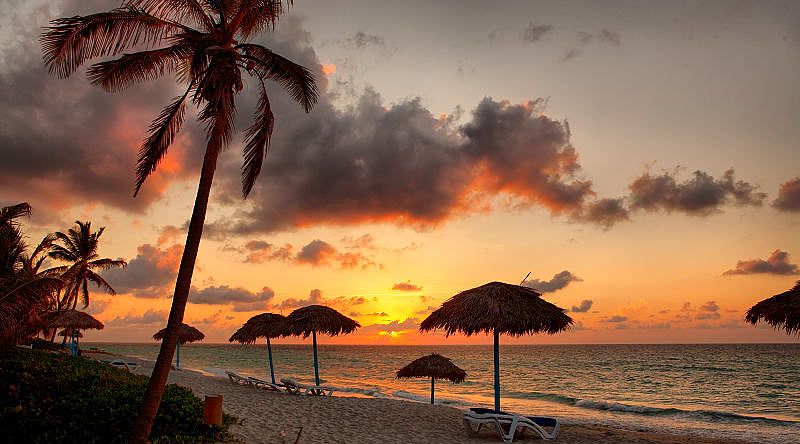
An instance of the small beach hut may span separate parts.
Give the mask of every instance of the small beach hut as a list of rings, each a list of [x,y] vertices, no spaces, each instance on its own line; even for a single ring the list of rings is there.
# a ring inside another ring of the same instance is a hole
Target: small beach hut
[[[798,281],[792,289],[759,302],[748,310],[745,317],[746,321],[754,325],[761,321],[765,322],[777,329],[784,329],[787,334],[800,334],[800,281]]]
[[[462,333],[469,336],[479,333],[493,334],[494,352],[494,406],[496,411],[500,411],[499,350],[499,336],[503,334],[518,336],[529,334],[544,333],[553,334],[567,329],[573,322],[563,309],[542,299],[539,293],[529,287],[498,282],[491,282],[484,285],[461,292],[443,303],[441,307],[430,314],[420,325],[420,332],[443,330],[447,336],[456,333]]]
[[[270,339],[278,337],[284,333],[286,318],[280,314],[268,313],[262,313],[251,318],[229,338],[229,342],[237,342],[245,344],[254,344],[258,338],[266,338],[271,382],[275,385],[275,379],[271,346]]]
[[[103,323],[87,313],[72,309],[74,310],[65,310],[52,312],[45,315],[45,322],[48,327],[53,328],[63,328],[70,333],[72,354],[77,356],[78,350],[78,335],[81,330],[92,329],[96,329],[100,330],[104,328]]]
[[[396,378],[416,378],[427,377],[431,378],[431,390],[430,403],[434,404],[435,398],[434,393],[436,379],[445,379],[455,383],[463,382],[466,376],[466,372],[451,362],[451,359],[436,353],[424,356],[413,361],[401,369],[396,374]]]
[[[204,334],[196,328],[182,322],[178,329],[178,340],[176,348],[176,368],[180,370],[180,346],[183,344],[200,341],[204,339]],[[153,340],[162,341],[166,334],[166,328],[160,330],[153,335]]]
[[[291,314],[286,317],[286,323],[285,330],[282,336],[301,336],[306,339],[311,334],[312,339],[314,363],[315,383],[318,387],[320,385],[316,336],[318,332],[332,336],[336,336],[340,334],[348,334],[353,332],[360,327],[359,323],[347,317],[330,307],[319,305],[311,305],[294,310]]]

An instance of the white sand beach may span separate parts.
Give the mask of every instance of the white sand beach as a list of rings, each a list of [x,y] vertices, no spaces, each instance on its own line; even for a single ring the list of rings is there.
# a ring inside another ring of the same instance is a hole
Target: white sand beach
[[[243,424],[232,427],[232,432],[246,443],[294,443],[302,427],[301,437],[298,442],[304,444],[342,444],[365,443],[397,444],[418,443],[502,443],[492,429],[485,430],[477,437],[469,436],[462,422],[463,412],[452,407],[397,400],[345,397],[316,397],[264,391],[247,386],[236,385],[224,378],[208,376],[191,370],[175,370],[170,373],[169,382],[189,387],[201,398],[206,395],[222,395],[224,399],[224,411],[241,419]],[[577,444],[612,443],[654,444],[740,444],[744,441],[713,439],[695,436],[664,434],[599,426],[565,424],[556,442]],[[152,369],[152,362],[126,357],[126,360],[140,363],[135,373],[149,375]],[[525,439],[519,439],[514,442],[540,442],[540,440],[526,435]]]

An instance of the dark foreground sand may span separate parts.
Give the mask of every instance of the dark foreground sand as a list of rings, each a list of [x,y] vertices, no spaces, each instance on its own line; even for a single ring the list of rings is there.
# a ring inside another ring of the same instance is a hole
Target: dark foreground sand
[[[334,444],[481,443],[503,443],[492,429],[482,431],[479,437],[468,436],[462,421],[463,412],[450,407],[388,399],[376,399],[341,397],[315,397],[263,391],[252,387],[235,385],[226,379],[206,376],[193,371],[184,370],[170,372],[169,382],[189,387],[199,396],[210,395],[223,395],[225,412],[243,419],[243,424],[232,428],[233,433],[247,443],[293,443],[302,428],[299,444]],[[620,429],[603,426],[563,425],[557,443],[587,444],[604,443],[661,444],[741,444],[741,441],[722,440]],[[152,362],[130,359],[142,363],[135,373],[150,375]],[[515,443],[534,443],[543,441],[526,435],[525,439],[515,439]]]

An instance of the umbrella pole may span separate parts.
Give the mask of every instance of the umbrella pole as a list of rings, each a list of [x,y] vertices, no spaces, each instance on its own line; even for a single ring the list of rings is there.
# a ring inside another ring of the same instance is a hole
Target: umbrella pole
[[[435,382],[435,378],[432,377],[431,380],[431,403],[433,406],[434,402],[434,394]]]
[[[275,378],[273,366],[273,361],[271,348],[270,339],[269,337],[266,338],[267,344],[268,354],[270,373],[272,384],[275,384]]]
[[[180,369],[180,342],[179,340],[176,346],[176,369]]]
[[[500,388],[499,365],[499,333],[496,329],[494,332],[494,403],[495,411],[500,412]]]
[[[315,382],[318,387],[320,384],[318,366],[317,342],[316,337],[316,332],[312,330],[313,355],[314,359]]]

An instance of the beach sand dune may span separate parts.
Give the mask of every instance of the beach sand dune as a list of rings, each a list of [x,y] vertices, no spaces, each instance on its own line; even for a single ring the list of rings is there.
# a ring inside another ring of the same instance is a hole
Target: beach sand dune
[[[224,399],[224,411],[241,419],[243,424],[232,427],[232,432],[247,443],[293,443],[302,427],[300,444],[336,444],[481,443],[486,444],[503,443],[492,429],[484,430],[479,437],[469,437],[461,419],[464,412],[451,407],[388,399],[340,397],[316,397],[264,391],[247,386],[236,385],[224,378],[212,377],[188,370],[170,372],[169,382],[189,387],[201,398],[206,395],[222,395]],[[694,436],[669,435],[642,431],[626,430],[603,426],[564,425],[556,442],[578,444],[613,443],[654,444],[742,444],[740,441],[710,439]],[[152,362],[126,358],[142,363],[135,371],[148,376],[152,370]],[[527,437],[513,442],[534,443],[543,440]]]

